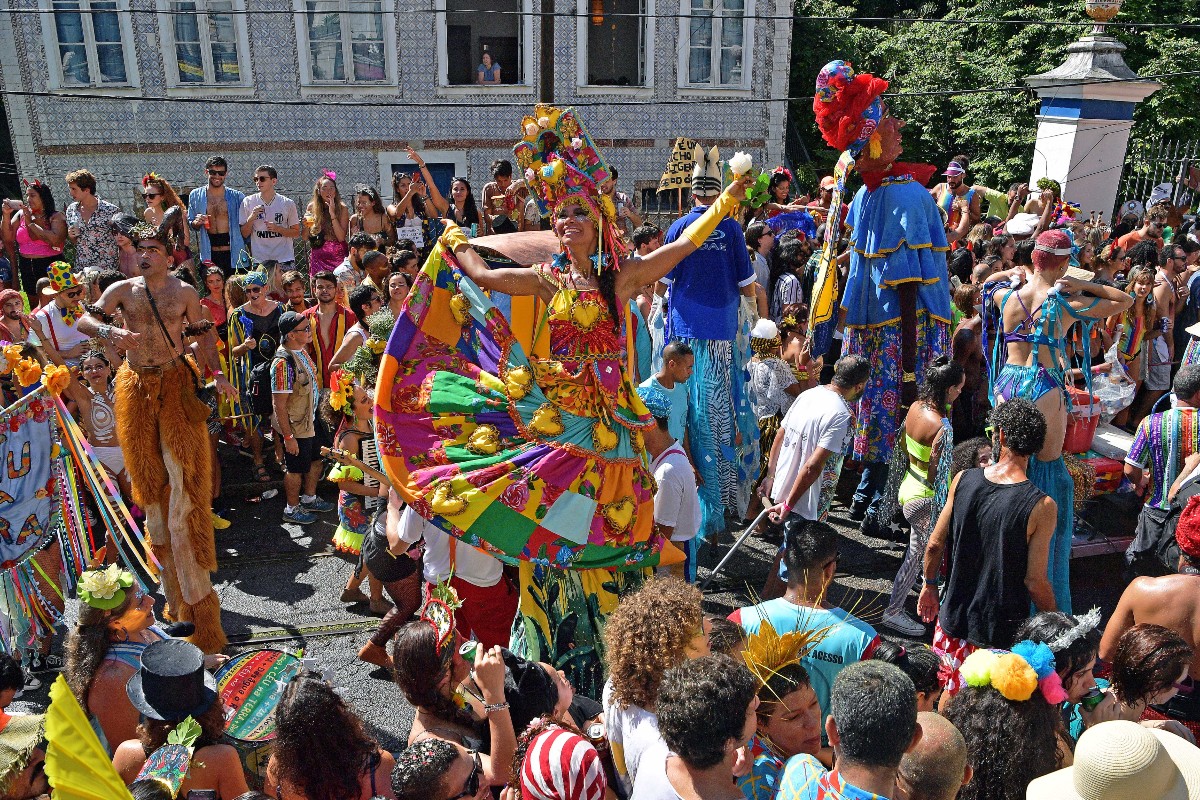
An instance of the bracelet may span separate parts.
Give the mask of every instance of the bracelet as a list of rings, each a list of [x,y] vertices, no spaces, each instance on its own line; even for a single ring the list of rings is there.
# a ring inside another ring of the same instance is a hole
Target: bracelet
[[[939,581],[936,577],[932,579],[925,577],[923,580],[924,585],[928,587],[936,587],[939,585]]]
[[[283,437],[285,441],[290,441],[295,439],[295,438],[294,434],[289,434]]]
[[[97,336],[102,339],[107,340],[111,337],[113,330],[113,326],[106,323],[98,326],[97,329]]]
[[[510,706],[508,702],[500,702],[502,703],[488,704],[484,703],[484,708],[485,714],[491,715],[490,714],[497,711],[508,710]]]

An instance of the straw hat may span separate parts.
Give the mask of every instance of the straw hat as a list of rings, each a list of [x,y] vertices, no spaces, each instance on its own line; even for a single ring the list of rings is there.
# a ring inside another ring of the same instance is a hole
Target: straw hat
[[[1027,787],[1027,800],[1200,800],[1200,749],[1178,736],[1158,729],[1149,729],[1131,721],[1111,721],[1091,727],[1079,738],[1074,757],[1074,765],[1034,780]]]

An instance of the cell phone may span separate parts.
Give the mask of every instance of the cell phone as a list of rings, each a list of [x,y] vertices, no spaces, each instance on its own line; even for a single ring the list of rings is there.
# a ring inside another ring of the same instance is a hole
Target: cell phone
[[[216,790],[190,790],[187,794],[188,800],[218,800],[218,796]]]

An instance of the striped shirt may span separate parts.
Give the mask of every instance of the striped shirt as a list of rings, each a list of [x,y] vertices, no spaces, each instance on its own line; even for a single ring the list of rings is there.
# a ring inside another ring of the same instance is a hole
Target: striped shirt
[[[1147,506],[1163,510],[1169,509],[1167,495],[1171,485],[1179,474],[1186,458],[1200,450],[1200,418],[1195,407],[1169,409],[1146,417],[1138,425],[1133,442],[1125,459],[1128,464],[1149,471],[1149,480],[1147,490]]]
[[[603,766],[593,745],[578,734],[552,726],[536,735],[529,744],[522,766],[520,775],[522,796],[530,800],[604,800],[606,783]]]

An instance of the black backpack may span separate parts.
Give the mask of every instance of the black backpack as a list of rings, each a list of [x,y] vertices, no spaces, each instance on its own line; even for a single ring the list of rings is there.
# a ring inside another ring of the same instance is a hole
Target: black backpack
[[[285,348],[277,348],[272,355],[256,365],[251,370],[249,384],[249,390],[252,414],[259,417],[269,418],[273,412],[271,372],[272,366],[276,359],[287,359],[294,370],[295,365],[291,355]]]

